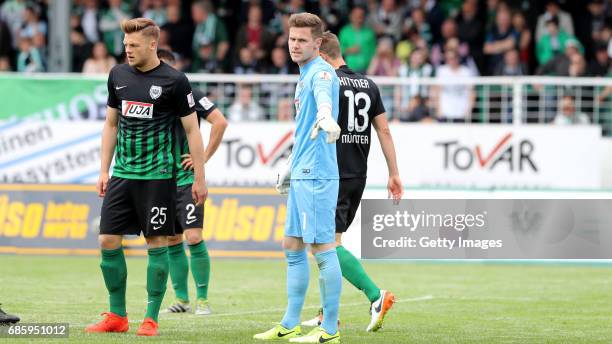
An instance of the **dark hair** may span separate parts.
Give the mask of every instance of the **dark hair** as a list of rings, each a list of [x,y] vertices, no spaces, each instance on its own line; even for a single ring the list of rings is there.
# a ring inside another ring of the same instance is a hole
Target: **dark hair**
[[[557,16],[553,16],[547,20],[546,23],[547,25],[552,23],[556,25],[558,28],[559,24],[559,20]]]
[[[171,51],[164,49],[158,49],[157,51],[157,55],[160,60],[164,60],[167,63],[172,65],[173,64],[176,62],[176,59],[174,55]]]

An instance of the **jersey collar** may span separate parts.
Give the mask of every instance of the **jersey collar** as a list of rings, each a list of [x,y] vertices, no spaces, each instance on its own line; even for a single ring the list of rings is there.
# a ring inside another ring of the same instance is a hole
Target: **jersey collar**
[[[319,56],[317,56],[306,64],[299,68],[302,72],[306,72],[311,66],[317,63],[320,63],[320,61],[323,61],[321,57]]]
[[[337,69],[345,73],[351,74],[355,73],[346,65],[342,65]]]

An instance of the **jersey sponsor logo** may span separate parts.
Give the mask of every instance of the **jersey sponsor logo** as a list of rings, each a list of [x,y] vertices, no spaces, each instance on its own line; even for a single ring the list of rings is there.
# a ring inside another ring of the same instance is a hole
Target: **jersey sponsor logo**
[[[122,103],[122,112],[123,116],[127,117],[131,117],[147,119],[151,119],[153,116],[153,104],[133,101],[129,101],[123,100]]]
[[[206,110],[209,110],[214,104],[206,97],[202,97],[199,101],[200,105]]]
[[[162,92],[162,88],[159,86],[152,85],[150,88],[149,93],[150,97],[154,100],[159,98],[161,96]]]
[[[190,93],[186,95],[189,107],[194,107],[195,105],[194,96],[193,98],[193,94],[191,91]]]

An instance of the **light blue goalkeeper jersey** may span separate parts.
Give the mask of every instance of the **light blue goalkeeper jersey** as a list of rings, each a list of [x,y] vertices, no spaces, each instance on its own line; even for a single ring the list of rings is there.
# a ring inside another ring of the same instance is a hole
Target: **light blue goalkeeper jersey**
[[[300,68],[300,77],[295,92],[296,122],[296,129],[294,133],[294,144],[292,154],[291,179],[339,179],[335,142],[330,144],[326,142],[327,134],[324,130],[320,130],[315,140],[310,139],[311,131],[314,126],[319,105],[328,103],[331,107],[333,119],[337,121],[338,117],[339,81],[333,68],[320,57],[317,57]]]

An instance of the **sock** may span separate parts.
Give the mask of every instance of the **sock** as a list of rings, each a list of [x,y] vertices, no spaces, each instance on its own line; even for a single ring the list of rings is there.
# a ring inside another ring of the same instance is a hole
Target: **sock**
[[[321,326],[328,334],[333,335],[337,333],[338,329],[337,323],[338,319],[338,313],[342,282],[342,274],[337,254],[335,249],[331,249],[327,251],[316,253],[315,258],[319,267],[319,284],[324,317]]]
[[[149,317],[157,322],[160,308],[166,289],[169,268],[168,253],[168,247],[160,247],[148,249],[147,285],[148,300],[145,318]]]
[[[358,259],[352,255],[352,253],[342,246],[337,246],[336,250],[343,277],[348,280],[351,284],[364,293],[371,303],[375,301],[380,297],[380,290],[367,274]]]
[[[188,288],[188,273],[189,269],[188,262],[183,243],[182,242],[168,247],[169,271],[173,287],[177,299],[186,303],[189,301]]]
[[[207,248],[203,240],[198,243],[193,245],[189,245],[191,256],[191,264],[192,274],[196,285],[197,297],[199,299],[207,299],[210,275],[210,260],[207,249]]]
[[[101,249],[101,261],[100,265],[104,279],[106,287],[109,293],[110,312],[114,313],[123,317],[126,317],[126,290],[127,268],[123,249],[121,246],[120,248],[112,250]]]
[[[291,329],[299,324],[301,312],[309,282],[309,268],[307,254],[306,250],[296,251],[285,250],[285,254],[287,259],[287,285],[288,303],[286,312],[281,322],[281,325],[288,329]]]

